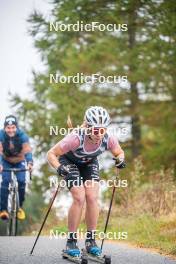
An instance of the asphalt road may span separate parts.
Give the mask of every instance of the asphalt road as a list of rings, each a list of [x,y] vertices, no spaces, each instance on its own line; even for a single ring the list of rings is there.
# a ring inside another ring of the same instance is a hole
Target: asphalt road
[[[32,256],[30,256],[30,251],[32,247],[35,237],[19,236],[21,237],[6,237],[0,236],[0,263],[3,264],[64,264],[71,263],[67,260],[63,260],[61,256],[61,252],[65,244],[65,241],[58,239],[51,239],[48,237],[40,237],[37,244]],[[112,263],[117,264],[176,264],[176,261],[160,255],[157,253],[153,253],[146,251],[142,249],[132,248],[125,245],[115,243],[105,242],[104,247],[104,254],[111,254],[112,258]],[[83,246],[83,242],[79,242],[80,248]]]

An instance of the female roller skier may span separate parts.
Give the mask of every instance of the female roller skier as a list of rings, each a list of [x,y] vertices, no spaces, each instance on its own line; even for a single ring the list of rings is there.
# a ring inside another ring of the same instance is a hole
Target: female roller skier
[[[77,229],[79,225],[83,206],[86,200],[86,212],[85,217],[87,229],[85,244],[87,252],[96,256],[101,254],[101,250],[97,245],[95,239],[95,232],[97,224],[99,212],[97,197],[98,199],[99,183],[100,178],[99,175],[99,166],[97,158],[102,153],[107,150],[111,151],[116,160],[115,166],[120,169],[125,167],[124,152],[121,148],[115,136],[112,136],[107,133],[107,128],[110,122],[110,118],[108,112],[102,107],[96,106],[92,106],[85,111],[83,126],[79,129],[74,130],[60,141],[47,152],[47,159],[51,166],[55,168],[60,176],[64,177],[73,199],[73,202],[68,214],[68,237],[66,245],[66,253],[74,257],[80,255],[80,251],[77,245]]]

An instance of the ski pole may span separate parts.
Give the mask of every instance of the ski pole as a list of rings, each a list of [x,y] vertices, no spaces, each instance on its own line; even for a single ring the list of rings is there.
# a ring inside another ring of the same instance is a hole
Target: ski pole
[[[105,236],[107,229],[108,224],[111,211],[113,201],[116,187],[114,184],[112,194],[109,207],[108,213],[105,225],[104,232],[104,238],[102,239],[101,246],[101,250],[102,250],[105,238]],[[116,180],[117,180],[119,173],[119,169],[117,169],[117,173]]]
[[[40,235],[46,221],[48,216],[53,204],[58,192],[59,188],[59,183],[56,191],[51,201],[48,209],[43,222],[41,226],[37,236],[35,240],[34,244],[30,253],[31,256],[32,254],[34,249]]]

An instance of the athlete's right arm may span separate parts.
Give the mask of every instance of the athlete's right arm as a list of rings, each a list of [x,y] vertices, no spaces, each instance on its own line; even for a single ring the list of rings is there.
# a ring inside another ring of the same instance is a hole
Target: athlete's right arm
[[[60,147],[58,142],[57,144],[48,151],[47,155],[47,159],[50,165],[57,170],[60,165],[59,161],[59,157],[64,154],[62,149]]]
[[[59,157],[70,151],[73,151],[78,148],[80,144],[79,138],[76,133],[73,133],[66,135],[63,139],[59,141],[56,145],[49,150],[47,154],[47,159],[50,165],[56,169],[57,170],[59,169],[57,168],[61,165],[59,162]]]

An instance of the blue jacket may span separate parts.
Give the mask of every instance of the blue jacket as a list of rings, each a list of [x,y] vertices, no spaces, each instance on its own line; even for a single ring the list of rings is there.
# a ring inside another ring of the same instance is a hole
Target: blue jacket
[[[2,145],[2,153],[0,153],[0,163],[2,163],[2,158],[3,156],[8,159],[8,157],[15,157],[19,155],[22,151],[24,142],[25,143],[29,143],[29,139],[27,135],[23,130],[19,129],[17,129],[16,135],[13,137],[9,137],[4,130],[5,129],[1,129],[0,132],[0,142]],[[26,153],[25,154],[25,158],[27,162],[32,162],[32,153],[30,152]]]

